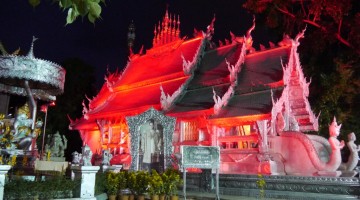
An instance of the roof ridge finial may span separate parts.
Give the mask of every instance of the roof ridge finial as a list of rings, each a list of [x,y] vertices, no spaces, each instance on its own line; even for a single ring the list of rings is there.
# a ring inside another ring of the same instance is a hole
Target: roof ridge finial
[[[206,35],[209,39],[210,41],[211,39],[211,38],[214,33],[214,25],[216,18],[216,16],[215,13],[211,22],[207,27],[207,30]]]
[[[304,35],[307,28],[307,26],[305,26],[305,27],[301,32],[296,35],[295,40],[295,44],[297,45],[301,44],[299,42],[299,39],[304,38]]]
[[[27,55],[27,57],[31,58],[35,58],[34,55],[33,51],[34,43],[38,38],[37,39],[34,35],[33,37],[30,49]]]
[[[160,20],[156,30],[154,30],[154,32],[153,47],[157,47],[177,40],[180,39],[180,25],[179,14],[176,21],[176,15],[174,14],[169,13],[168,8],[168,4],[166,10],[164,17]]]
[[[255,17],[253,14],[253,23],[249,30],[247,32],[246,37],[249,37],[247,38],[251,37],[251,33],[255,28]]]
[[[180,18],[178,14],[177,20],[176,24],[177,22],[176,36],[176,37],[180,38]]]

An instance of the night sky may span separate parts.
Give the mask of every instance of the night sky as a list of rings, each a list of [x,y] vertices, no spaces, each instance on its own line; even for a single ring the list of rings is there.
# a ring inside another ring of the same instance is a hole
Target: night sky
[[[126,64],[128,55],[127,42],[127,32],[129,23],[133,20],[136,27],[136,38],[134,52],[138,52],[142,45],[147,49],[151,48],[154,27],[164,15],[167,5],[170,13],[179,14],[181,23],[181,36],[192,37],[194,28],[205,31],[215,13],[216,17],[214,41],[229,39],[229,31],[242,36],[250,26],[253,17],[242,8],[243,1],[233,0],[216,1],[212,0],[183,0],[179,1],[153,0],[107,0],[101,15],[101,19],[92,24],[86,19],[79,18],[72,24],[65,26],[66,20],[66,12],[62,11],[57,4],[50,3],[51,1],[43,0],[39,6],[34,9],[29,5],[27,0],[1,0],[0,9],[0,39],[8,51],[12,52],[20,47],[23,53],[28,53],[33,35],[40,39],[35,42],[35,57],[44,59],[59,63],[68,58],[78,58],[95,67],[96,71],[98,89],[103,83],[107,67],[111,73],[117,68],[122,69]],[[268,31],[257,27],[253,34],[256,42],[265,43],[269,40],[265,37]]]

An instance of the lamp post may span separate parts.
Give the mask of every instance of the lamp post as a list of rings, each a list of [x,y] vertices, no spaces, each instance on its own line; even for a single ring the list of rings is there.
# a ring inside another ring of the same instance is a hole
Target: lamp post
[[[42,147],[40,156],[40,160],[43,160],[44,150],[45,139],[46,131],[47,118],[48,110],[49,106],[55,106],[55,102],[52,102],[41,106],[41,111],[45,112],[44,126],[43,131],[42,143]]]

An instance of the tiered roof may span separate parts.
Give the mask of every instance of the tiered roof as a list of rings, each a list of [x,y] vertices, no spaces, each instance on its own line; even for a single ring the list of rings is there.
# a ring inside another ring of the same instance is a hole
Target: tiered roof
[[[79,130],[94,127],[88,124],[95,124],[95,120],[140,114],[151,107],[159,110],[163,110],[166,114],[182,118],[190,118],[202,116],[207,116],[211,123],[219,125],[230,126],[246,121],[254,121],[264,118],[270,119],[273,106],[273,99],[279,98],[284,87],[282,62],[287,63],[294,52],[291,45],[283,45],[256,52],[252,46],[251,32],[255,27],[255,22],[244,37],[238,38],[232,35],[232,41],[218,48],[211,48],[210,42],[213,32],[214,18],[206,33],[201,34],[192,39],[184,40],[179,38],[178,27],[180,22],[166,13],[162,27],[155,28],[154,47],[147,51],[145,55],[136,55],[132,56],[123,73],[109,76],[101,91],[94,99],[90,100],[88,110],[85,105],[84,118],[71,123],[70,127]]]

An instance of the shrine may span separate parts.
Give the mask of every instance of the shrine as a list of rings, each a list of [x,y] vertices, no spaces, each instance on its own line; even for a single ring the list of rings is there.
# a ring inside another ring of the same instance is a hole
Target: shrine
[[[341,126],[334,120],[329,129],[330,135],[329,142],[326,138],[306,133],[318,130],[318,116],[312,110],[308,100],[310,80],[304,76],[297,49],[305,33],[305,29],[293,39],[287,36],[276,45],[270,41],[268,45],[261,45],[259,50],[254,48],[252,32],[255,28],[255,20],[243,37],[230,33],[229,39],[216,45],[213,40],[215,16],[204,32],[195,32],[193,38],[180,37],[180,17],[169,14],[167,10],[162,22],[154,27],[153,47],[143,52],[136,54],[131,51],[128,62],[123,71],[109,74],[105,77],[105,82],[100,91],[96,96],[83,102],[83,116],[79,119],[71,120],[70,129],[79,131],[84,144],[88,145],[93,153],[98,154],[107,149],[112,155],[111,164],[122,164],[124,168],[137,169],[144,169],[160,158],[164,167],[174,165],[174,159],[169,158],[179,154],[181,145],[204,146],[220,146],[220,174],[255,174],[278,175],[327,176],[341,176],[339,169],[341,162],[340,150],[345,143],[336,140]],[[157,137],[152,147],[144,147],[143,134],[149,134],[152,142]],[[174,119],[174,124],[165,121],[163,117]],[[142,123],[134,122],[135,117]],[[140,159],[143,164],[138,165]]]

